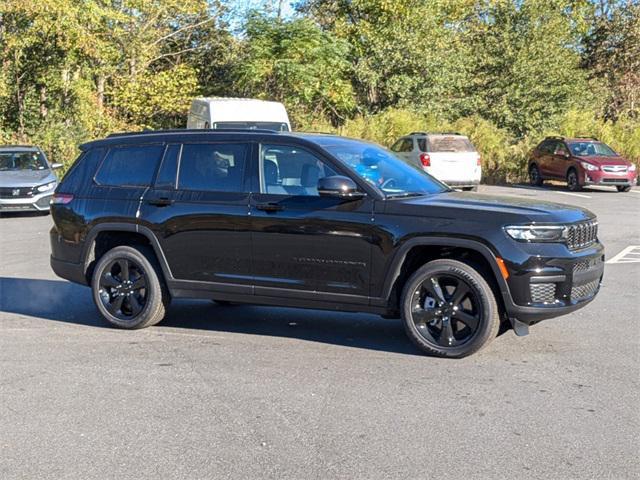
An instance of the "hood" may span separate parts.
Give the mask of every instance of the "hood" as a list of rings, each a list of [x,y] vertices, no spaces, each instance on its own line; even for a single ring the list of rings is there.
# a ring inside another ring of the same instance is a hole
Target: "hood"
[[[576,156],[575,158],[581,161],[592,163],[592,164],[601,166],[604,165],[623,165],[628,166],[630,163],[624,157],[618,156],[616,157],[606,156],[590,155],[588,156]]]
[[[18,170],[0,171],[0,187],[22,187],[37,186],[57,180],[57,178],[53,172],[49,169],[42,170]]]
[[[388,206],[395,214],[416,215],[424,215],[426,211],[429,216],[437,216],[441,218],[466,218],[480,221],[484,217],[493,219],[500,215],[510,222],[527,223],[570,223],[595,218],[594,214],[588,210],[579,207],[556,203],[506,196],[498,196],[464,192],[447,192],[439,194],[387,201]]]

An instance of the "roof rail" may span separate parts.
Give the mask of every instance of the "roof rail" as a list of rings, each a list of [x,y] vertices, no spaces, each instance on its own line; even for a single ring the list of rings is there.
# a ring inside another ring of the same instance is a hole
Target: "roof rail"
[[[129,136],[160,135],[158,134],[173,134],[196,133],[253,133],[280,133],[276,130],[243,128],[226,128],[222,129],[177,129],[155,130],[146,130],[134,132],[119,132],[108,135],[107,138],[111,138]]]
[[[40,148],[35,145],[27,144],[10,144],[4,145],[0,144],[0,148]]]
[[[408,135],[427,135],[427,132],[422,131],[420,132],[412,132]]]
[[[464,135],[458,132],[447,131],[449,132],[413,132],[408,135]]]
[[[552,136],[554,135],[545,137],[545,140],[564,140],[565,138],[566,137],[558,136]]]

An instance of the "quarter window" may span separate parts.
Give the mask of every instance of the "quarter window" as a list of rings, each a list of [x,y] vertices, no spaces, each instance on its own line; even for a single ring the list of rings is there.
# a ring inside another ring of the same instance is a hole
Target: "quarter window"
[[[187,190],[234,192],[243,192],[243,176],[249,149],[249,144],[223,144],[183,144],[178,179],[179,188]]]
[[[144,187],[150,185],[160,158],[164,150],[164,146],[160,145],[146,145],[144,146],[131,146],[111,148],[102,163],[95,177],[96,182],[102,185],[113,186],[135,186]]]

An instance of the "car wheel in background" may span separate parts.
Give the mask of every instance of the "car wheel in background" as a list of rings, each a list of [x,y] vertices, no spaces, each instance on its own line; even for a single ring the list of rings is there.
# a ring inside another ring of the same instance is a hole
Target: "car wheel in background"
[[[629,192],[631,190],[631,186],[616,186],[618,192]]]
[[[543,180],[541,176],[538,168],[536,164],[532,164],[529,169],[529,173],[530,183],[533,186],[540,186],[543,184]]]
[[[568,171],[567,176],[567,186],[570,191],[579,191],[581,190],[581,186],[579,182],[578,175],[575,169],[574,170],[573,168]]]
[[[148,247],[134,246],[120,246],[110,250],[99,259],[94,270],[91,284],[94,302],[104,318],[113,325],[121,328],[132,329],[138,329],[156,324],[164,318],[165,308],[169,303],[169,296],[162,279],[159,266],[152,251]]]
[[[442,357],[459,358],[467,356],[479,350],[496,337],[500,326],[500,315],[493,291],[481,274],[475,269],[464,263],[449,259],[440,259],[429,262],[415,272],[405,284],[401,299],[401,312],[405,330],[410,339],[424,352]]]

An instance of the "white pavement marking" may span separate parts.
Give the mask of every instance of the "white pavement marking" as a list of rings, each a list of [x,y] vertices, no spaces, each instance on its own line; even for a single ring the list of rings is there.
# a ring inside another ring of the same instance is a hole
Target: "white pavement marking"
[[[568,192],[557,191],[549,190],[551,191],[558,194],[574,196],[584,198],[591,198],[591,196],[587,195],[574,193]]]
[[[606,262],[607,264],[622,263],[640,263],[640,246],[628,246],[615,256]]]
[[[630,192],[638,194],[640,194],[640,190],[636,190],[632,189],[631,191],[630,189]]]

